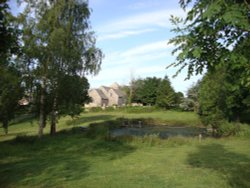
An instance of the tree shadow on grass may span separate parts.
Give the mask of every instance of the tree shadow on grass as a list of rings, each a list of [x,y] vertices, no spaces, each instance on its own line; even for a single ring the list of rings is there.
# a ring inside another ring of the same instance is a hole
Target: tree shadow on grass
[[[226,176],[230,187],[241,188],[249,188],[250,186],[250,158],[247,156],[243,154],[236,153],[229,151],[219,144],[209,144],[211,145],[206,145],[200,146],[198,152],[190,154],[188,158],[188,163],[194,167],[201,168],[206,168],[210,169],[215,170],[221,173]]]
[[[10,141],[0,142],[0,183],[1,187],[33,186],[34,187],[54,187],[59,185],[61,186],[65,182],[70,182],[76,180],[80,180],[88,176],[89,170],[94,159],[103,161],[121,158],[135,150],[135,148],[125,143],[117,141],[108,141],[88,138],[79,130],[74,129],[72,130],[59,132],[55,137],[45,136],[40,140],[35,136],[22,136]]]
[[[115,117],[111,115],[95,115],[93,116],[88,116],[74,119],[70,120],[69,120],[65,123],[68,125],[79,125],[85,123],[91,123],[99,121],[105,121],[110,120]]]

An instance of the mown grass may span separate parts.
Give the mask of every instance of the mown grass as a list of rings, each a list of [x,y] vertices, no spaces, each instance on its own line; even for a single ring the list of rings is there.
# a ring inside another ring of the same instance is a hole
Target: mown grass
[[[35,120],[33,124],[23,122],[19,124],[12,125],[9,132],[13,135],[6,140],[2,134],[0,140],[0,187],[91,187],[95,188],[102,187],[194,187],[214,188],[239,187],[245,188],[250,187],[250,139],[249,134],[233,137],[218,139],[208,138],[199,142],[198,138],[186,138],[180,137],[164,140],[160,140],[154,137],[148,138],[120,139],[109,139],[105,136],[95,136],[103,132],[92,132],[84,131],[78,126],[86,126],[91,123],[97,124],[106,121],[110,121],[118,117],[139,118],[143,117],[148,118],[159,117],[160,121],[164,121],[169,122],[174,121],[173,117],[175,112],[164,112],[171,114],[166,114],[159,112],[148,114],[122,114],[113,112],[108,114],[100,113],[83,114],[78,120],[73,121],[68,118],[63,118],[59,124],[59,131],[57,135],[53,137],[46,135],[41,139],[36,138],[37,126]],[[184,121],[186,116],[187,121],[198,122],[191,113],[189,118],[186,113],[176,112],[176,116],[179,122]],[[249,131],[249,126],[244,128]]]

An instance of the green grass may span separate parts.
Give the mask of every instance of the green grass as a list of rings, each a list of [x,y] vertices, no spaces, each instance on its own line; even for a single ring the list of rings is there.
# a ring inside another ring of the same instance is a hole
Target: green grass
[[[245,188],[250,187],[250,139],[248,134],[243,136],[218,139],[207,138],[199,142],[197,138],[185,138],[179,137],[166,140],[157,140],[153,142],[149,139],[140,138],[132,140],[111,140],[93,136],[87,132],[81,131],[77,126],[86,126],[91,123],[99,123],[112,120],[118,117],[135,118],[158,118],[159,122],[182,124],[183,126],[186,118],[187,125],[199,125],[199,121],[195,115],[191,113],[173,112],[161,112],[134,114],[128,114],[111,112],[109,113],[88,113],[84,114],[78,119],[74,121],[67,117],[63,118],[59,124],[59,131],[57,135],[53,137],[46,135],[40,140],[35,136],[37,129],[37,125],[35,121],[31,125],[28,121],[12,125],[9,130],[10,136],[4,136],[1,129],[0,142],[0,187],[94,187],[92,188],[104,187],[171,187],[214,188],[241,187]],[[48,126],[44,132],[48,133]],[[245,130],[250,130],[246,126]]]

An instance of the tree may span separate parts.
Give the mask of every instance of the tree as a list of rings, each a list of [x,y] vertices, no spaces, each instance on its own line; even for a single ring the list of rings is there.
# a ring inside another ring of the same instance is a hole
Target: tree
[[[8,132],[8,125],[10,120],[14,118],[15,113],[18,107],[18,101],[21,97],[22,92],[20,84],[20,76],[18,72],[15,68],[16,67],[9,67],[7,68],[0,68],[0,121],[2,122],[6,135]]]
[[[225,67],[224,67],[212,73],[207,73],[202,80],[200,84],[199,90],[199,94],[200,114],[202,120],[205,125],[212,125],[212,127],[218,129],[220,122],[225,120],[230,122],[233,121],[249,122],[249,120],[244,117],[248,114],[250,109],[249,100],[250,92],[245,88],[238,84],[237,75],[228,74],[228,73]],[[237,88],[234,87],[237,86]]]
[[[135,80],[134,85],[135,90],[134,93],[132,101],[134,102],[141,103],[145,105],[155,105],[156,103],[157,93],[161,80],[160,78],[152,77],[146,77],[148,78]]]
[[[187,92],[187,100],[188,100],[190,104],[189,103],[189,107],[191,107],[193,111],[198,112],[199,106],[199,101],[198,96],[200,85],[200,81],[198,81],[190,87]]]
[[[249,111],[250,102],[249,98],[250,88],[250,56],[248,52],[250,45],[250,2],[245,0],[229,0],[225,1],[217,0],[212,1],[202,0],[180,0],[180,5],[184,10],[192,3],[191,9],[187,12],[187,17],[183,19],[172,16],[171,20],[175,27],[173,30],[178,35],[169,41],[177,47],[172,51],[177,54],[176,61],[169,66],[178,66],[181,68],[177,71],[177,75],[184,67],[188,67],[188,72],[187,79],[195,73],[200,74],[206,69],[207,73],[202,83],[199,100],[201,113],[203,120],[207,116],[207,122],[217,121],[219,119],[223,119],[227,121],[243,121],[241,112]]]
[[[12,54],[17,54],[19,51],[18,37],[20,32],[19,31],[16,24],[15,18],[11,13],[9,9],[9,7],[7,3],[6,4],[7,0],[4,0],[0,2],[0,58],[1,66],[8,66],[10,62],[10,57],[11,59]]]
[[[65,104],[69,105],[71,110],[66,110],[71,116],[73,112],[80,112],[74,107],[81,105],[84,100],[80,97],[73,97],[73,100],[68,98],[80,93],[84,94],[85,100],[88,100],[86,91],[88,85],[84,76],[89,73],[94,74],[99,71],[102,57],[101,51],[95,47],[95,39],[93,33],[89,31],[89,23],[88,19],[90,14],[87,1],[61,0],[62,1],[43,0],[39,1],[27,0],[28,4],[22,21],[24,29],[24,33],[23,37],[25,52],[25,59],[31,64],[35,65],[33,70],[35,78],[34,80],[38,86],[41,94],[38,94],[39,100],[36,105],[39,105],[40,120],[39,127],[39,137],[41,137],[43,129],[45,126],[47,116],[50,115],[51,125],[51,134],[55,134],[56,128],[56,120],[59,112],[65,112]],[[68,90],[65,86],[69,86]],[[63,93],[61,89],[63,87]]]
[[[218,66],[230,65],[227,67],[232,71],[241,71],[240,77],[241,84],[249,88],[250,84],[250,71],[242,71],[243,70],[250,70],[250,60],[248,50],[250,46],[250,40],[249,36],[250,32],[250,2],[245,0],[230,0],[226,1],[216,0],[212,1],[202,0],[180,0],[180,5],[184,10],[192,3],[193,5],[187,13],[187,17],[184,19],[172,16],[171,20],[175,27],[173,31],[178,35],[169,41],[177,47],[172,51],[177,54],[176,62],[169,66],[179,66],[180,68],[177,74],[185,67],[188,67],[188,78],[194,74],[192,73],[201,74],[204,70],[213,71]],[[182,28],[179,24],[185,25]]]
[[[3,125],[6,135],[8,132],[8,125],[10,120],[14,117],[16,110],[18,106],[18,101],[21,97],[22,93],[21,86],[21,78],[19,73],[13,60],[12,55],[19,53],[19,48],[18,41],[19,31],[16,24],[15,19],[11,14],[8,6],[5,0],[0,3],[0,120]]]
[[[158,88],[157,91],[156,105],[159,107],[167,109],[173,108],[176,105],[177,101],[177,95],[171,85],[171,83],[168,77],[166,75],[165,78],[161,80],[161,83],[160,83]]]
[[[183,102],[184,98],[184,94],[181,92],[177,92],[176,95],[176,105],[178,105],[178,106]]]
[[[166,75],[163,79],[155,77],[148,77],[144,79],[137,79],[130,83],[133,85],[129,87],[133,89],[132,92],[132,102],[141,103],[144,105],[157,106],[161,108],[169,109],[175,107],[179,104],[182,99],[183,95],[181,92],[177,93],[174,90],[168,77]]]

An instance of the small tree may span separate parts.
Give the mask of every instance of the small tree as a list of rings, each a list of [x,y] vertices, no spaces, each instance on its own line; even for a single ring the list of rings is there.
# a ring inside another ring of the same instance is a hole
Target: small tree
[[[160,83],[158,88],[157,91],[156,105],[159,107],[163,108],[168,109],[175,107],[176,105],[177,96],[174,90],[171,85],[171,83],[168,77],[166,75],[165,78],[161,80],[161,83]]]

